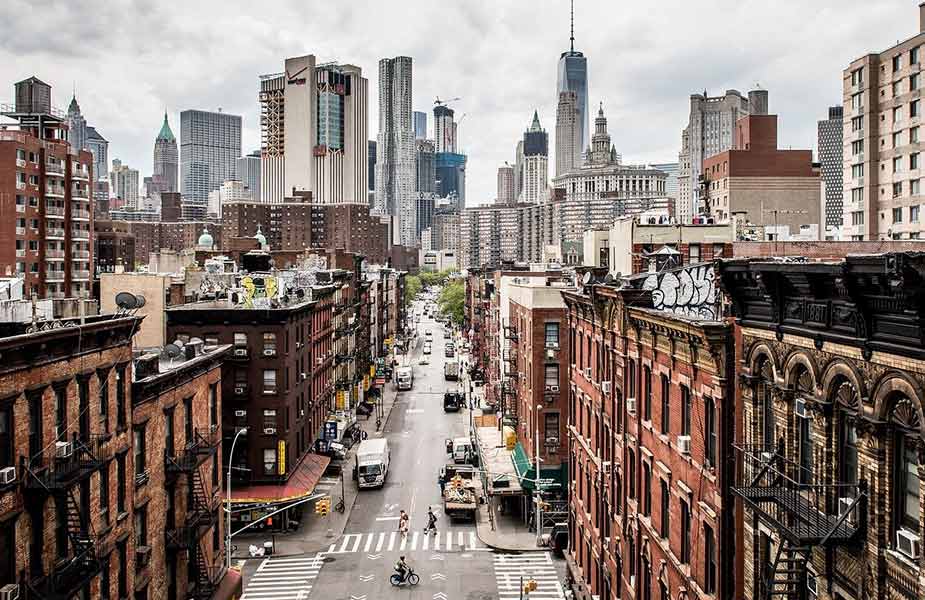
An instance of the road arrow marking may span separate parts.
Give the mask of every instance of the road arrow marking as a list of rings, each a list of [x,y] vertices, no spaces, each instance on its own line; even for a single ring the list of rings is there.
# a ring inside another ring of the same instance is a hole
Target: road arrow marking
[[[433,560],[444,561],[445,559],[442,555],[436,554],[435,554],[431,556],[430,560]]]
[[[472,558],[473,556],[473,554],[469,553],[464,553],[460,555],[462,559],[463,558]]]
[[[361,581],[368,582],[373,580],[375,576],[374,574],[369,574],[365,575],[360,575],[359,578]]]
[[[447,596],[446,594],[442,592],[438,592],[432,596],[433,600],[447,600]]]
[[[445,575],[441,573],[435,573],[431,574],[431,579],[432,581],[441,580],[445,580],[447,579],[446,575]]]
[[[357,596],[353,595],[350,596],[350,600],[366,600],[367,596],[366,594],[365,594]]]
[[[373,560],[377,560],[381,558],[382,556],[382,554],[368,554],[367,557],[368,559]]]

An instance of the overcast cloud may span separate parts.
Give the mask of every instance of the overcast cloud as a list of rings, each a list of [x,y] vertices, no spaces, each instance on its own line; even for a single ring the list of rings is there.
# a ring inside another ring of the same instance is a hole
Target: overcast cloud
[[[269,2],[210,0],[163,2],[124,0],[4,0],[0,30],[0,101],[10,100],[13,83],[34,74],[53,86],[53,103],[65,109],[75,83],[84,117],[110,141],[110,158],[119,158],[145,175],[151,172],[153,142],[166,106],[177,136],[181,109],[221,109],[244,116],[243,153],[259,148],[258,74],[281,71],[284,57],[312,53],[322,60],[358,64],[370,82],[369,131],[373,140],[378,126],[378,59],[406,54],[414,58],[414,109],[431,112],[434,96],[463,98],[455,104],[462,150],[468,154],[467,205],[494,200],[497,166],[512,160],[515,145],[536,109],[554,147],[557,59],[568,46],[568,0],[392,0],[364,1],[276,0]],[[771,111],[779,115],[782,147],[815,148],[816,121],[841,100],[841,71],[853,58],[888,47],[918,31],[918,0],[731,0],[622,2],[617,0],[576,0],[576,47],[589,58],[589,101],[594,108],[603,101],[613,141],[626,162],[676,162],[681,130],[687,119],[689,94],[706,89],[712,95],[731,87],[744,92],[757,83],[769,90]]]

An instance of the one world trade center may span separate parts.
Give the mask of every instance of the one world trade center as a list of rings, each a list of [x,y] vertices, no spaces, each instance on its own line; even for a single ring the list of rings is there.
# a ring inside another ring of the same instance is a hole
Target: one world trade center
[[[587,149],[590,143],[590,135],[588,109],[587,59],[582,52],[574,50],[574,2],[572,2],[570,46],[570,50],[562,53],[558,63],[557,98],[564,92],[571,92],[575,94],[577,130],[577,144],[575,144],[575,150],[577,154],[570,162],[575,165],[581,165],[581,153]]]

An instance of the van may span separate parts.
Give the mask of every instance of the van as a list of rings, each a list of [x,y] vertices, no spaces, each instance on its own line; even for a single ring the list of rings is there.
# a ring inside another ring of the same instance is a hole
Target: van
[[[411,390],[413,386],[413,371],[412,367],[409,366],[405,367],[399,367],[396,371],[396,386],[398,391]]]
[[[465,437],[449,439],[446,440],[447,453],[451,455],[454,463],[459,464],[468,463],[473,456],[472,444],[469,438]]]
[[[383,487],[390,467],[390,451],[386,437],[377,439],[369,439],[361,441],[355,457],[356,462],[355,471],[359,488]]]

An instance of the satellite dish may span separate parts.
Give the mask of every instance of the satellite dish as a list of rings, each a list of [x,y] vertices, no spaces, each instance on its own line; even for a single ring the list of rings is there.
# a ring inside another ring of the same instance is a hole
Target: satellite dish
[[[592,279],[592,273],[588,270],[583,277],[582,281],[584,285],[588,285],[591,283]]]
[[[138,307],[138,298],[130,292],[120,292],[116,294],[115,299],[116,304],[120,309],[127,310],[132,310]]]
[[[136,294],[135,297],[137,302],[135,308],[138,309],[142,308],[146,304],[146,300],[144,296],[140,294]]]
[[[190,339],[190,343],[201,343],[203,342],[202,338],[197,337],[193,337]]]
[[[164,353],[171,359],[178,357],[181,353],[181,348],[177,345],[173,343],[169,343],[164,346]]]
[[[181,349],[184,347],[184,342],[178,338],[173,342],[173,346],[174,345]]]
[[[609,273],[605,276],[604,281],[604,283],[609,285],[613,283],[614,281],[614,277]]]

